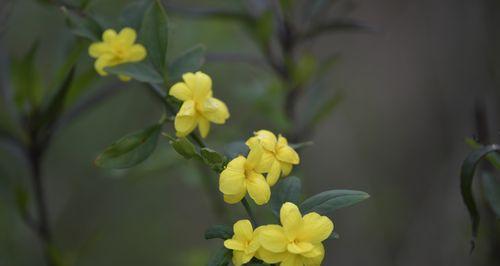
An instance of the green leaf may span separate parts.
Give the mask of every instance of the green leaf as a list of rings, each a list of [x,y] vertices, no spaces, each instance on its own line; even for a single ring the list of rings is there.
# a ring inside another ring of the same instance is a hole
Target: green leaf
[[[205,239],[212,239],[217,238],[225,240],[226,239],[232,238],[233,234],[234,234],[232,228],[228,226],[224,225],[216,225],[209,228],[205,231]]]
[[[122,11],[120,18],[120,20],[122,27],[130,27],[134,29],[139,29],[141,26],[145,12],[149,6],[148,1],[140,0],[138,1],[134,1],[125,6],[125,7]]]
[[[25,217],[28,213],[29,196],[28,192],[25,188],[21,186],[17,186],[15,189],[15,195],[16,205],[21,216]]]
[[[486,159],[497,169],[500,169],[500,154],[496,152],[494,153],[488,153],[490,154],[486,155]],[[482,147],[484,146],[475,140],[471,138],[466,138],[466,143],[472,148],[476,150],[481,148]]]
[[[81,37],[86,38],[92,41],[97,41],[101,40],[103,29],[99,22],[90,15],[91,14],[85,13],[85,14],[75,11],[64,8],[62,10],[66,17],[68,26],[74,34]]]
[[[323,215],[329,214],[338,209],[350,206],[358,203],[370,197],[367,193],[361,191],[349,190],[330,190],[318,194],[311,197],[305,200],[300,206],[301,211],[305,214],[311,212],[316,212]]]
[[[149,157],[155,149],[162,125],[156,124],[145,129],[128,135],[120,139],[105,149],[104,152],[100,154],[94,162],[96,166],[104,168],[110,168],[117,169],[128,168],[140,163]]]
[[[169,81],[176,81],[181,79],[183,74],[187,72],[194,72],[199,70],[204,63],[205,59],[205,50],[206,50],[204,46],[199,44],[183,53],[183,54],[173,60],[169,67]]]
[[[332,96],[326,99],[314,113],[310,121],[311,121],[311,125],[316,125],[326,118],[338,105],[342,101],[343,97],[342,93],[337,93]]]
[[[223,155],[209,148],[202,148],[200,151],[202,157],[204,162],[210,166],[213,170],[218,172],[222,171],[227,162],[227,158]]]
[[[309,54],[302,56],[297,63],[293,65],[293,70],[292,74],[294,82],[299,85],[309,82],[317,71],[318,67],[318,64],[315,57]]]
[[[495,214],[497,219],[500,219],[500,182],[496,176],[495,176],[491,173],[485,171],[482,175],[482,179],[483,181],[482,183],[486,198],[491,208]]]
[[[500,151],[500,146],[495,144],[485,146],[477,150],[470,153],[463,162],[461,168],[461,190],[462,198],[469,212],[470,217],[472,222],[472,229],[471,252],[475,246],[475,240],[477,236],[479,226],[480,216],[476,206],[472,190],[472,182],[477,165],[481,160],[489,154]]]
[[[22,109],[27,102],[33,107],[37,107],[41,102],[43,95],[43,88],[40,74],[36,68],[36,57],[39,45],[37,41],[31,47],[29,51],[19,60],[13,61],[12,68],[12,80],[15,91],[14,94],[14,99],[18,108]]]
[[[163,6],[159,0],[155,0],[149,7],[144,15],[142,23],[140,35],[143,43],[146,47],[148,52],[148,57],[155,67],[160,73],[165,73],[166,56],[168,40],[168,21],[166,13]]]
[[[153,67],[149,64],[145,62],[141,62],[137,63],[131,63],[121,64],[116,66],[110,67],[105,68],[106,71],[113,74],[129,76],[138,81],[143,82],[154,84],[159,84],[163,83],[163,79]]]
[[[190,159],[197,155],[196,149],[194,145],[186,138],[176,138],[178,139],[170,140],[170,142],[171,146],[181,155],[186,159]]]
[[[207,266],[228,266],[231,260],[232,254],[231,250],[226,249],[225,247],[222,247],[212,256],[207,264]]]
[[[284,203],[289,202],[296,204],[299,202],[301,191],[301,181],[298,177],[294,176],[289,176],[276,184],[272,189],[271,197],[270,202],[270,206],[274,214],[278,217],[281,208]]]

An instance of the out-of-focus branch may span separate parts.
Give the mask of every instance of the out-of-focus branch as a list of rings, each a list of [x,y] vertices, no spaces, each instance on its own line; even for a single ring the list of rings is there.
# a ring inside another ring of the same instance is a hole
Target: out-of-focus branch
[[[297,39],[302,42],[303,41],[309,41],[325,34],[341,32],[374,32],[378,30],[375,27],[371,26],[364,22],[352,19],[338,18],[336,19],[332,19],[328,21],[318,23],[305,32],[299,33],[297,35]]]
[[[207,53],[206,56],[207,61],[212,62],[222,62],[247,63],[251,65],[262,66],[267,66],[267,65],[266,61],[256,56],[248,54],[234,53],[217,53],[213,52],[211,53]]]
[[[253,21],[252,17],[246,13],[241,11],[227,9],[213,8],[197,8],[195,9],[190,7],[186,7],[180,6],[170,3],[170,1],[163,1],[166,7],[169,11],[193,18],[209,18],[218,19],[235,20],[245,22]]]

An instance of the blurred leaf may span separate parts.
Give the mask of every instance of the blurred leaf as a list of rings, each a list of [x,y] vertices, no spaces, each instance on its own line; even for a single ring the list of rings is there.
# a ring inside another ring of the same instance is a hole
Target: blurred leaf
[[[186,138],[178,138],[176,139],[170,140],[170,143],[173,148],[181,155],[186,159],[190,159],[197,155],[197,153],[194,145]]]
[[[276,184],[272,189],[271,197],[270,202],[270,206],[274,214],[278,217],[281,208],[283,204],[287,202],[291,202],[295,204],[298,204],[301,192],[301,181],[298,177],[294,176],[289,176]]]
[[[15,91],[14,94],[14,99],[16,104],[19,109],[22,109],[27,102],[33,107],[37,107],[41,102],[43,94],[43,88],[40,74],[36,68],[36,57],[39,45],[37,41],[31,47],[28,53],[27,53],[19,60],[13,61],[12,70],[12,80]]]
[[[200,151],[202,157],[205,163],[206,163],[211,166],[212,169],[218,172],[222,171],[227,161],[227,158],[223,155],[209,148],[202,148]]]
[[[70,69],[65,78],[59,86],[54,90],[52,94],[44,104],[43,111],[42,109],[40,121],[38,126],[48,126],[54,122],[61,114],[64,108],[65,100],[74,78],[75,73],[75,69],[74,67]]]
[[[491,208],[495,214],[497,219],[500,219],[500,183],[497,177],[495,176],[491,173],[485,171],[482,175],[483,182],[482,183],[486,198]]]
[[[306,142],[296,143],[289,144],[290,147],[296,150],[299,150],[305,147],[311,146],[315,144],[313,143],[315,142],[309,141]]]
[[[75,76],[74,80],[66,98],[66,104],[69,104],[74,103],[83,92],[88,89],[97,81],[98,81],[98,76],[95,71],[93,67],[88,67],[88,68],[82,71],[79,75]]]
[[[306,2],[308,3],[303,6],[305,7],[303,11],[307,19],[317,19],[319,18],[315,16],[322,11],[326,11],[327,8],[328,10],[329,5],[331,5],[334,0],[311,0]]]
[[[340,239],[340,235],[336,232],[332,232],[332,234],[326,239],[329,240],[335,240]]]
[[[163,79],[153,67],[147,63],[143,62],[133,63],[122,64],[111,67],[104,68],[106,71],[110,73],[119,75],[123,75],[131,77],[135,80],[142,82],[145,82],[155,84],[161,84],[163,81]]]
[[[500,169],[500,154],[497,152],[493,152],[495,153],[488,153],[490,154],[486,155],[486,159],[497,169]],[[472,148],[476,150],[481,148],[483,145],[471,138],[466,138],[466,143]]]
[[[149,7],[144,15],[140,33],[141,39],[146,47],[148,52],[148,57],[158,71],[163,74],[165,73],[165,68],[168,38],[168,21],[166,13],[163,6],[159,0],[155,0]]]
[[[300,206],[300,210],[305,214],[311,212],[316,212],[323,215],[329,214],[338,209],[350,206],[358,203],[371,197],[366,193],[361,191],[347,190],[330,190],[318,194],[311,197],[305,200]]]
[[[224,146],[224,151],[225,155],[229,158],[234,158],[240,155],[245,155],[247,154],[249,149],[248,148],[245,143],[246,142],[240,141],[233,141],[235,142],[228,143],[228,144]]]
[[[225,240],[231,238],[232,238],[233,234],[234,234],[232,228],[228,226],[224,225],[216,225],[209,228],[205,231],[205,239],[212,239],[217,238]]]
[[[199,44],[183,53],[183,54],[173,60],[169,67],[169,81],[177,81],[181,79],[183,74],[187,72],[194,72],[199,70],[203,64],[205,60],[205,50],[206,50],[204,46]]]
[[[271,11],[265,11],[257,21],[254,29],[257,37],[261,42],[263,44],[268,44],[271,39],[273,34],[274,28],[274,19],[273,12]]]
[[[475,247],[475,239],[477,236],[480,218],[473,195],[472,188],[472,182],[477,164],[486,156],[491,153],[500,151],[500,146],[494,144],[492,145],[485,146],[477,150],[470,153],[463,162],[461,168],[461,191],[462,197],[467,208],[469,212],[472,223],[472,229],[471,252]]]
[[[120,20],[122,27],[130,27],[137,30],[140,29],[143,19],[144,15],[146,11],[149,6],[147,1],[141,0],[137,0],[139,1],[134,1],[125,6],[125,7],[122,11],[120,18]]]
[[[69,52],[64,55],[64,61],[60,67],[58,67],[57,72],[53,80],[50,84],[49,88],[55,88],[59,84],[61,84],[80,57],[83,52],[88,48],[88,44],[84,42],[77,40],[75,44],[75,42],[71,42]]]
[[[231,260],[232,254],[231,250],[226,249],[225,247],[222,247],[212,256],[207,264],[207,266],[228,266]]]
[[[308,31],[302,34],[299,38],[302,40],[309,40],[311,39],[327,33],[343,32],[364,31],[371,32],[376,31],[374,27],[370,26],[364,22],[352,19],[340,18],[320,23]]]
[[[103,29],[99,22],[88,13],[83,14],[76,11],[63,8],[62,10],[66,17],[68,26],[72,32],[76,35],[81,37],[86,38],[92,41],[100,41],[103,31]]]
[[[312,115],[312,117],[310,120],[310,124],[313,126],[318,124],[328,116],[338,104],[342,101],[343,97],[344,96],[340,93],[336,93],[328,98],[321,104],[319,106],[316,110]]]
[[[94,162],[96,166],[104,168],[111,168],[118,169],[131,167],[147,159],[153,152],[157,144],[158,137],[161,130],[161,125],[156,124],[145,129],[128,135],[120,139],[105,149],[103,153],[100,154]]]
[[[310,55],[305,55],[300,58],[300,59],[293,67],[293,74],[292,72],[294,82],[299,85],[304,84],[310,81],[315,73],[317,72],[318,66],[318,65],[314,56]]]
[[[29,214],[28,213],[29,195],[27,190],[23,187],[21,186],[17,186],[15,190],[15,195],[16,203],[18,210],[21,215],[21,216],[25,217]]]

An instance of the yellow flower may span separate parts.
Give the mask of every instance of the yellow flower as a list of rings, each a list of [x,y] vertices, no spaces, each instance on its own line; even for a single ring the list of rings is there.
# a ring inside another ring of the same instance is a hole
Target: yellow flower
[[[252,225],[249,220],[241,220],[236,222],[233,227],[234,233],[233,237],[224,241],[224,246],[229,249],[233,250],[233,255],[232,260],[234,265],[237,266],[243,265],[251,260],[260,246],[257,236],[258,231],[256,229],[254,232]]]
[[[91,44],[89,48],[89,55],[96,59],[94,66],[99,75],[104,76],[108,74],[103,68],[114,66],[125,63],[142,61],[145,58],[147,53],[145,48],[140,44],[135,44],[136,37],[137,35],[134,29],[130,28],[124,28],[118,33],[112,29],[107,29],[102,36],[103,41]],[[130,77],[119,74],[119,78],[124,81],[130,80]]]
[[[268,202],[271,194],[269,185],[267,184],[263,175],[255,170],[260,161],[263,152],[261,148],[259,147],[251,150],[246,158],[242,156],[239,156],[229,162],[226,168],[220,173],[219,189],[224,195],[224,200],[231,205],[237,203],[243,199],[248,191],[249,195],[258,205],[262,205]]]
[[[282,226],[276,225],[272,225],[262,226],[259,230],[258,238],[261,245],[256,257],[270,264],[281,262],[280,266],[312,266],[320,265],[324,257],[324,248],[322,242],[330,236],[334,227],[333,223],[328,217],[320,215],[314,212],[302,216],[298,208],[295,204],[287,202],[281,207],[280,214],[280,219]]]
[[[258,171],[267,172],[266,178],[269,185],[272,186],[278,181],[280,175],[287,176],[291,171],[294,165],[300,164],[300,158],[296,151],[288,145],[287,139],[281,135],[276,136],[271,132],[267,130],[260,130],[255,133],[255,136],[248,139],[246,144],[251,149],[257,146],[261,146],[264,151],[262,159],[257,169]]]
[[[176,116],[174,124],[178,136],[186,136],[194,130],[198,125],[201,136],[205,138],[208,134],[210,130],[210,122],[223,125],[230,116],[226,105],[221,101],[212,97],[212,81],[210,77],[204,73],[199,71],[195,73],[184,73],[183,78],[184,82],[179,82],[173,85],[168,94],[184,102]]]

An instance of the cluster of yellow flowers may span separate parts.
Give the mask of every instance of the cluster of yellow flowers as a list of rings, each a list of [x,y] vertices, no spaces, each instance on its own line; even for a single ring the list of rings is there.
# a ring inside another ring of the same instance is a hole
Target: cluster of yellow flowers
[[[292,203],[288,202],[282,205],[280,212],[280,219],[281,225],[266,225],[258,227],[254,230],[249,220],[240,220],[233,225],[234,234],[231,239],[225,240],[224,244],[226,248],[233,250],[233,256],[232,261],[235,266],[239,266],[248,262],[254,257],[270,264],[278,263],[282,266],[316,266],[321,264],[324,257],[324,248],[322,242],[328,238],[333,231],[334,226],[332,221],[327,217],[313,212],[302,216],[297,206]]]
[[[267,130],[258,130],[255,135],[247,140],[246,144],[250,149],[247,158],[241,155],[230,161],[225,169],[220,173],[219,189],[224,195],[224,200],[228,203],[233,204],[242,200],[245,196],[247,192],[257,205],[262,205],[268,202],[271,194],[270,187],[277,183],[279,177],[288,175],[291,171],[292,167],[300,162],[300,158],[295,150],[289,146],[286,138],[280,135],[277,137],[271,132]],[[265,179],[263,173],[267,173]]]
[[[89,48],[89,55],[92,57],[97,59],[94,64],[94,66],[99,75],[104,76],[108,74],[103,68],[114,66],[125,63],[138,62],[143,60],[147,54],[146,50],[142,44],[135,44],[135,42],[137,35],[135,30],[127,27],[122,29],[119,33],[112,29],[107,29],[102,35],[103,41],[91,44]],[[124,81],[130,80],[129,76],[120,75],[119,78]]]
[[[307,266],[320,265],[324,256],[324,248],[322,242],[330,236],[333,230],[333,222],[327,217],[314,212],[302,216],[296,204],[288,202],[282,205],[280,212],[280,225],[263,225],[254,230],[249,220],[241,220],[235,223],[233,237],[224,242],[225,247],[233,251],[233,264],[239,266],[248,262],[254,257],[270,264],[278,263],[282,266]],[[248,193],[257,205],[267,204],[271,196],[271,187],[277,183],[279,178],[289,175],[294,165],[300,164],[299,154],[288,144],[287,139],[281,135],[277,135],[267,130],[259,130],[245,142],[249,149],[247,157],[241,155],[231,160],[220,174],[219,189],[223,194],[225,202],[232,204],[240,202]],[[210,131],[210,123],[224,124],[230,115],[225,103],[213,97],[211,77],[199,71],[195,73],[185,73],[182,77],[183,81],[173,84],[168,93],[183,103],[175,117],[174,126],[178,137],[187,136],[197,128],[204,139]],[[136,32],[130,28],[124,28],[118,33],[110,28],[103,33],[103,41],[92,44],[89,48],[89,55],[97,59],[94,66],[99,75],[108,75],[104,68],[125,63],[142,61],[146,56],[146,50],[141,44],[135,44]],[[120,75],[121,80],[128,81],[131,77]]]

